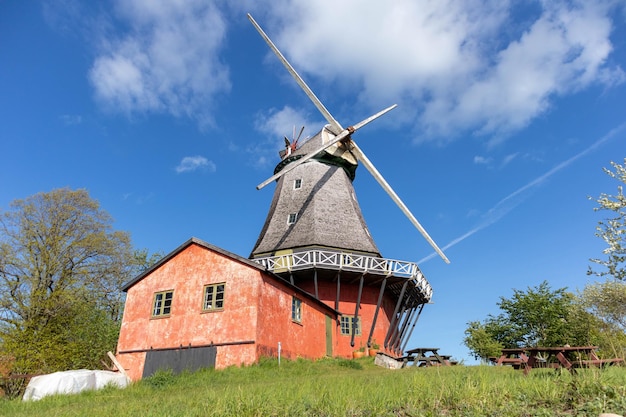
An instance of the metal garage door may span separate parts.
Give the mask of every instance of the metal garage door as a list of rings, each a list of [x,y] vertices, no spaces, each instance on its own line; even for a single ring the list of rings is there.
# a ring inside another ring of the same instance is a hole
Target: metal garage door
[[[172,370],[174,374],[179,374],[185,370],[194,371],[203,368],[214,368],[215,366],[217,347],[212,346],[208,347],[189,348],[160,350],[153,350],[146,352],[146,358],[142,378],[149,377],[158,370]]]

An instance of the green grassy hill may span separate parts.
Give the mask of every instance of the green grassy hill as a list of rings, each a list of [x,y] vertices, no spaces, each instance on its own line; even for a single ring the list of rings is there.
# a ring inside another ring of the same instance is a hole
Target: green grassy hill
[[[420,416],[597,416],[604,411],[626,415],[626,368],[584,369],[573,375],[548,369],[533,370],[528,376],[509,367],[467,366],[416,368],[389,370],[374,366],[372,357],[356,360],[282,361],[280,368],[275,360],[265,360],[257,365],[240,368],[234,367],[219,371],[209,370],[177,376],[162,372],[122,390],[110,388],[74,395],[48,397],[36,402],[0,400],[0,416],[134,416]]]

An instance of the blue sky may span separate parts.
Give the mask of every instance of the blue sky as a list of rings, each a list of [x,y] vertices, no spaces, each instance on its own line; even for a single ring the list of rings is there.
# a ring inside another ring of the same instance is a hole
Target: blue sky
[[[362,1],[272,1],[158,2],[131,0],[98,2],[2,0],[0,4],[0,139],[3,161],[0,165],[0,208],[6,210],[10,201],[61,187],[86,188],[115,219],[115,228],[131,232],[135,247],[168,253],[193,235],[239,255],[248,256],[264,222],[274,190],[271,185],[258,192],[254,187],[272,174],[284,136],[305,125],[304,136],[313,136],[325,121],[276,59],[245,16],[251,13],[342,125],[349,126],[392,104],[399,107],[355,133],[354,139],[452,261],[448,266],[439,258],[363,167],[359,168],[354,184],[367,224],[382,254],[388,258],[417,262],[434,288],[433,304],[426,306],[408,346],[439,346],[442,352],[471,363],[462,341],[467,322],[497,313],[498,299],[548,280],[553,288],[580,289],[591,280],[586,274],[589,258],[602,256],[603,242],[593,235],[602,216],[587,197],[616,192],[617,183],[601,171],[612,161],[622,161],[626,154],[626,9],[620,1],[416,1],[371,2],[366,8]]]

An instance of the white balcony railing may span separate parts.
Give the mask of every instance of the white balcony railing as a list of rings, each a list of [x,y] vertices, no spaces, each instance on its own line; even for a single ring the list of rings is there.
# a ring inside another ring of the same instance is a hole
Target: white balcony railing
[[[310,250],[308,251],[251,259],[262,265],[268,270],[277,273],[288,272],[318,267],[338,270],[342,270],[386,276],[392,276],[406,278],[412,281],[416,289],[420,291],[429,302],[433,292],[431,286],[424,276],[416,263],[375,257],[357,254],[318,250]]]

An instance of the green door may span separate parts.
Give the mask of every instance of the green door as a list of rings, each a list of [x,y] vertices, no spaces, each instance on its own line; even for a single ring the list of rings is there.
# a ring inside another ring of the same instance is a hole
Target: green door
[[[332,357],[332,324],[333,320],[330,316],[326,316],[326,356]]]

